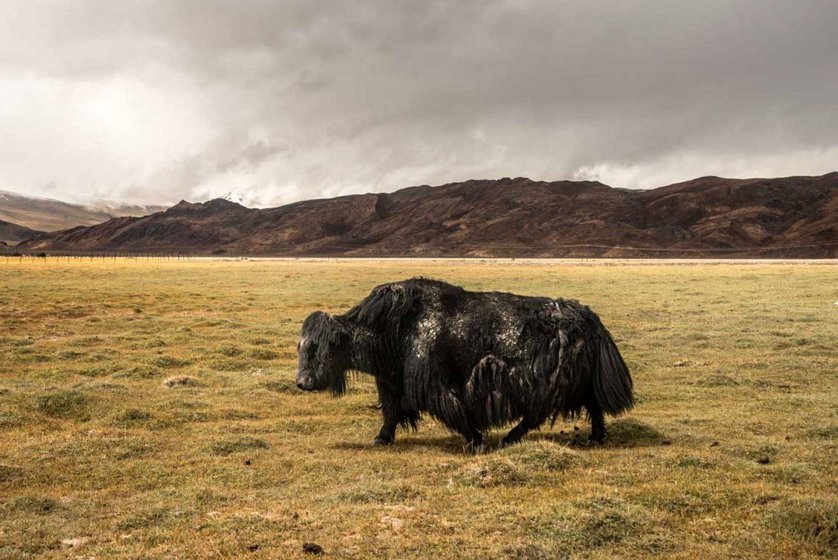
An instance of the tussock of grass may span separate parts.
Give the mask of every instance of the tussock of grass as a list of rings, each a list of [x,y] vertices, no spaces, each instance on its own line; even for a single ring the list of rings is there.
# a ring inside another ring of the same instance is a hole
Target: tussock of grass
[[[802,464],[796,464],[792,463],[777,466],[773,465],[765,470],[764,475],[772,480],[785,484],[793,485],[794,484],[800,484],[805,482],[814,475],[813,471],[807,466]]]
[[[157,367],[164,369],[173,369],[182,368],[190,363],[188,360],[184,360],[180,359],[170,356],[161,356],[152,360],[152,364]]]
[[[739,382],[730,376],[723,374],[710,374],[712,375],[707,375],[700,378],[696,381],[696,385],[704,387],[709,387],[713,388],[718,387],[731,387],[739,385]]]
[[[498,455],[490,455],[477,459],[463,468],[461,472],[461,480],[466,484],[483,488],[499,486],[506,486],[525,485],[530,481],[530,477],[525,466],[510,458]]]
[[[465,484],[479,487],[512,486],[535,484],[580,464],[583,460],[578,453],[558,444],[547,441],[526,441],[497,451],[478,456],[463,467],[460,473],[460,480]]]
[[[14,412],[11,410],[0,410],[0,430],[4,430],[19,427],[25,425],[25,419],[18,413]]]
[[[171,416],[169,420],[163,423],[163,427],[180,426],[192,423],[202,423],[209,422],[211,418],[209,413],[202,411],[176,411]]]
[[[838,424],[831,425],[808,430],[807,433],[810,437],[823,438],[829,440],[838,441]]]
[[[37,397],[35,401],[35,410],[40,413],[54,418],[71,419],[79,421],[85,421],[90,419],[89,408],[92,400],[85,394],[81,392],[73,390],[68,391],[59,391]]]
[[[606,446],[634,447],[668,445],[671,441],[663,435],[660,431],[632,417],[626,417],[612,421],[608,428],[609,434]]]
[[[97,366],[95,367],[85,368],[77,371],[78,374],[87,377],[93,378],[104,377],[110,375],[114,373],[113,368],[106,366]]]
[[[221,456],[226,456],[234,453],[253,450],[269,449],[269,444],[262,439],[250,437],[240,437],[238,438],[225,440],[214,443],[210,448],[213,454]]]
[[[784,500],[776,504],[767,516],[766,523],[773,530],[810,543],[822,551],[838,552],[838,499],[833,498],[815,498]]]
[[[421,491],[406,484],[387,485],[383,485],[379,483],[375,483],[369,486],[358,487],[346,492],[342,492],[336,496],[336,501],[343,503],[356,504],[372,503],[377,504],[400,503],[418,498],[422,496]]]
[[[240,348],[235,346],[225,346],[220,348],[218,352],[222,355],[229,357],[233,357],[241,355],[244,351]]]
[[[710,469],[714,468],[715,464],[714,462],[702,457],[692,456],[685,456],[677,459],[676,466],[684,468],[693,468]]]
[[[223,420],[256,420],[260,418],[260,415],[250,411],[241,409],[223,409],[218,412],[217,417]]]
[[[4,483],[13,481],[20,478],[23,474],[23,470],[21,468],[2,464],[0,464],[0,483]]]
[[[296,383],[293,379],[279,379],[281,380],[267,381],[263,386],[269,391],[288,394],[299,394],[300,390],[297,388]]]
[[[768,464],[776,460],[779,450],[778,446],[771,444],[765,444],[756,446],[733,446],[727,451],[737,458],[764,464]]]
[[[529,543],[520,545],[506,547],[503,551],[503,558],[510,560],[564,560],[570,558],[567,552],[544,546]]]
[[[115,420],[114,425],[125,428],[133,428],[147,425],[154,418],[152,414],[143,410],[133,408],[127,410],[119,415]]]
[[[46,515],[55,512],[60,506],[56,500],[47,497],[32,495],[25,495],[14,498],[4,505],[4,509],[9,513],[21,513],[41,515]]]
[[[557,543],[557,549],[571,552],[586,553],[599,548],[612,547],[629,542],[648,553],[658,554],[672,549],[675,545],[666,536],[661,533],[651,512],[642,506],[629,503],[620,498],[611,496],[593,496],[574,500],[570,505],[564,504],[556,508],[553,517],[545,521],[543,525],[535,528],[535,532],[549,535],[549,539]]]
[[[247,370],[251,365],[249,361],[237,359],[227,359],[225,360],[213,360],[208,363],[208,366],[212,369],[219,372],[235,372]]]
[[[507,447],[497,452],[497,457],[503,457],[515,462],[522,468],[536,473],[549,472],[562,472],[583,462],[582,454],[554,442],[540,440],[538,441],[524,441],[518,444]]]
[[[195,378],[188,376],[176,376],[168,378],[163,382],[165,386],[170,388],[183,387],[188,387],[195,386],[199,384]]]
[[[173,514],[168,508],[155,508],[148,511],[140,512],[120,521],[117,525],[118,530],[123,531],[129,531],[147,528],[151,528],[167,524]]]
[[[138,379],[152,379],[160,377],[161,373],[158,369],[148,366],[135,366],[113,372],[113,378]]]
[[[274,351],[262,349],[258,349],[250,352],[250,356],[255,359],[260,360],[274,360],[278,358],[278,354]]]

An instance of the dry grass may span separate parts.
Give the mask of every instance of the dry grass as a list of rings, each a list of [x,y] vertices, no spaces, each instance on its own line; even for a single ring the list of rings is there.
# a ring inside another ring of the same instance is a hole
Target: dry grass
[[[836,266],[586,266],[434,262],[261,262],[69,261],[13,259],[0,264],[0,558],[303,557],[303,542],[317,543],[333,558],[625,558],[834,557],[838,543],[838,305]],[[610,422],[611,442],[592,450],[576,445],[588,432],[584,423],[560,424],[533,434],[520,446],[479,456],[464,454],[461,441],[430,420],[386,450],[369,446],[380,422],[369,378],[358,378],[344,399],[296,392],[293,382],[296,338],[301,319],[312,309],[345,310],[376,284],[418,274],[446,279],[469,287],[580,298],[597,310],[616,337],[634,373],[639,403],[633,415]]]

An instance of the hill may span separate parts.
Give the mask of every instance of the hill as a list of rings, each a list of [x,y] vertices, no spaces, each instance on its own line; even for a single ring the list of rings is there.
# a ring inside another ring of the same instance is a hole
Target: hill
[[[79,205],[46,198],[30,197],[10,192],[0,191],[0,219],[40,231],[57,231],[79,226],[95,225],[118,216],[142,216],[163,210],[163,206],[148,206],[111,203],[103,201],[87,205]]]
[[[0,220],[0,242],[4,245],[15,245],[22,241],[34,238],[44,234],[43,233],[16,224]]]
[[[182,202],[165,211],[138,218],[116,218],[95,226],[70,229],[24,243],[25,248],[50,251],[186,252],[195,254],[333,256],[406,256],[629,257],[633,256],[838,257],[838,172],[822,176],[772,179],[730,179],[707,177],[646,191],[613,188],[597,182],[542,182],[526,179],[474,180],[435,187],[419,186],[384,194],[367,194],[305,201],[270,209],[251,209],[220,198],[203,203]]]

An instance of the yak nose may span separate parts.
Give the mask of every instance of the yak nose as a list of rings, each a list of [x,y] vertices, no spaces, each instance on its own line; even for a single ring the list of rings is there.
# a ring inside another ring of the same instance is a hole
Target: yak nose
[[[308,375],[304,373],[302,374],[298,372],[296,379],[296,385],[298,389],[305,390],[312,390],[312,384],[311,379]]]

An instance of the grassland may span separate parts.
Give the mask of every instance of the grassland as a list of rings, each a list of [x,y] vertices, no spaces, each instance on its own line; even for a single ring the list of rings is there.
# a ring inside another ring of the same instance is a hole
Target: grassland
[[[433,262],[193,262],[0,259],[0,558],[287,558],[304,557],[303,543],[316,543],[332,558],[706,558],[834,557],[838,543],[838,298],[838,268],[834,265],[590,266]],[[431,420],[389,449],[369,446],[380,422],[370,378],[358,377],[343,400],[294,389],[295,345],[301,319],[313,309],[343,311],[379,283],[418,274],[450,280],[472,289],[493,289],[579,298],[594,307],[614,334],[634,374],[638,404],[632,415],[610,421],[611,440],[600,449],[579,446],[589,430],[583,422],[565,423],[531,434],[522,445],[477,456],[463,453],[462,442]]]

